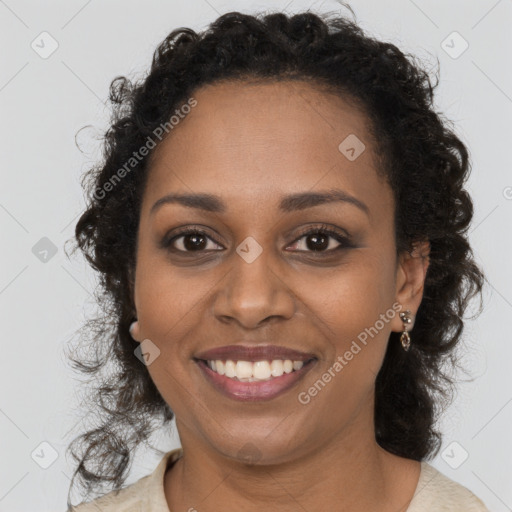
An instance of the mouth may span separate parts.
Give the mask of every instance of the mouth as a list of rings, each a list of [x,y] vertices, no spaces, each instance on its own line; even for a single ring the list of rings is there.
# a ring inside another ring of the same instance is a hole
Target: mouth
[[[232,399],[246,401],[254,401],[269,400],[283,394],[301,380],[314,365],[318,359],[314,355],[274,346],[251,347],[234,345],[210,350],[193,358],[208,382],[218,391]]]

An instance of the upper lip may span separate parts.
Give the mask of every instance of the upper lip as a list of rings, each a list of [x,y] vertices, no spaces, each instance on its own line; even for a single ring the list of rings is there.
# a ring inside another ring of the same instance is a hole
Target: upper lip
[[[248,346],[246,345],[229,345],[211,349],[201,352],[195,356],[196,359],[205,360],[237,360],[254,362],[255,361],[281,359],[285,360],[288,359],[294,361],[307,361],[316,357],[314,354],[300,351],[281,346],[271,345]]]

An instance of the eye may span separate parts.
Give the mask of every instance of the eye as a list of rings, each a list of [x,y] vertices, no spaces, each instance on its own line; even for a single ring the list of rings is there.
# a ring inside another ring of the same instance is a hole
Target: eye
[[[186,228],[179,230],[171,239],[164,239],[162,246],[166,248],[171,248],[179,252],[200,252],[206,250],[212,250],[212,247],[208,247],[208,241],[213,242],[213,245],[217,245],[205,231],[199,228]]]
[[[307,229],[294,243],[294,249],[298,249],[299,252],[330,253],[344,248],[348,248],[353,246],[350,239],[345,235],[324,225],[319,227],[311,228]],[[338,244],[336,247],[336,241]],[[306,239],[302,242],[300,241]]]
[[[307,229],[301,233],[300,237],[293,242],[292,249],[300,252],[329,253],[348,248],[353,247],[351,240],[348,236],[341,233],[325,225]],[[220,250],[215,247],[223,248],[213,240],[204,229],[196,227],[187,227],[181,229],[174,233],[172,237],[165,237],[161,244],[161,248],[169,248],[174,251],[183,253],[200,252],[212,250]]]

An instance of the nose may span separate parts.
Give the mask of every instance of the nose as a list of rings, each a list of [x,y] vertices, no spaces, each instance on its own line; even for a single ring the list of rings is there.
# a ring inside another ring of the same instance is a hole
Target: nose
[[[233,261],[230,270],[221,282],[213,304],[213,311],[216,318],[223,322],[236,322],[246,329],[253,329],[273,318],[290,319],[296,311],[296,301],[292,290],[286,281],[286,277],[279,274],[278,265],[271,265],[271,256],[268,251],[264,250],[254,261],[248,262],[236,252],[232,257]]]

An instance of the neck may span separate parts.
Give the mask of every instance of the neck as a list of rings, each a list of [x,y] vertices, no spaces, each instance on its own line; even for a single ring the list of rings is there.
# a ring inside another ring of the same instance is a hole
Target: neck
[[[417,486],[421,463],[396,456],[382,449],[376,442],[372,430],[364,429],[358,424],[296,458],[281,464],[264,464],[248,465],[223,455],[209,445],[204,444],[195,436],[190,436],[187,430],[179,429],[183,448],[183,455],[165,475],[164,489],[170,511],[192,510],[196,508],[202,512],[216,512],[228,508],[254,511],[266,508],[282,511],[333,509],[341,512],[378,511],[405,512]]]

